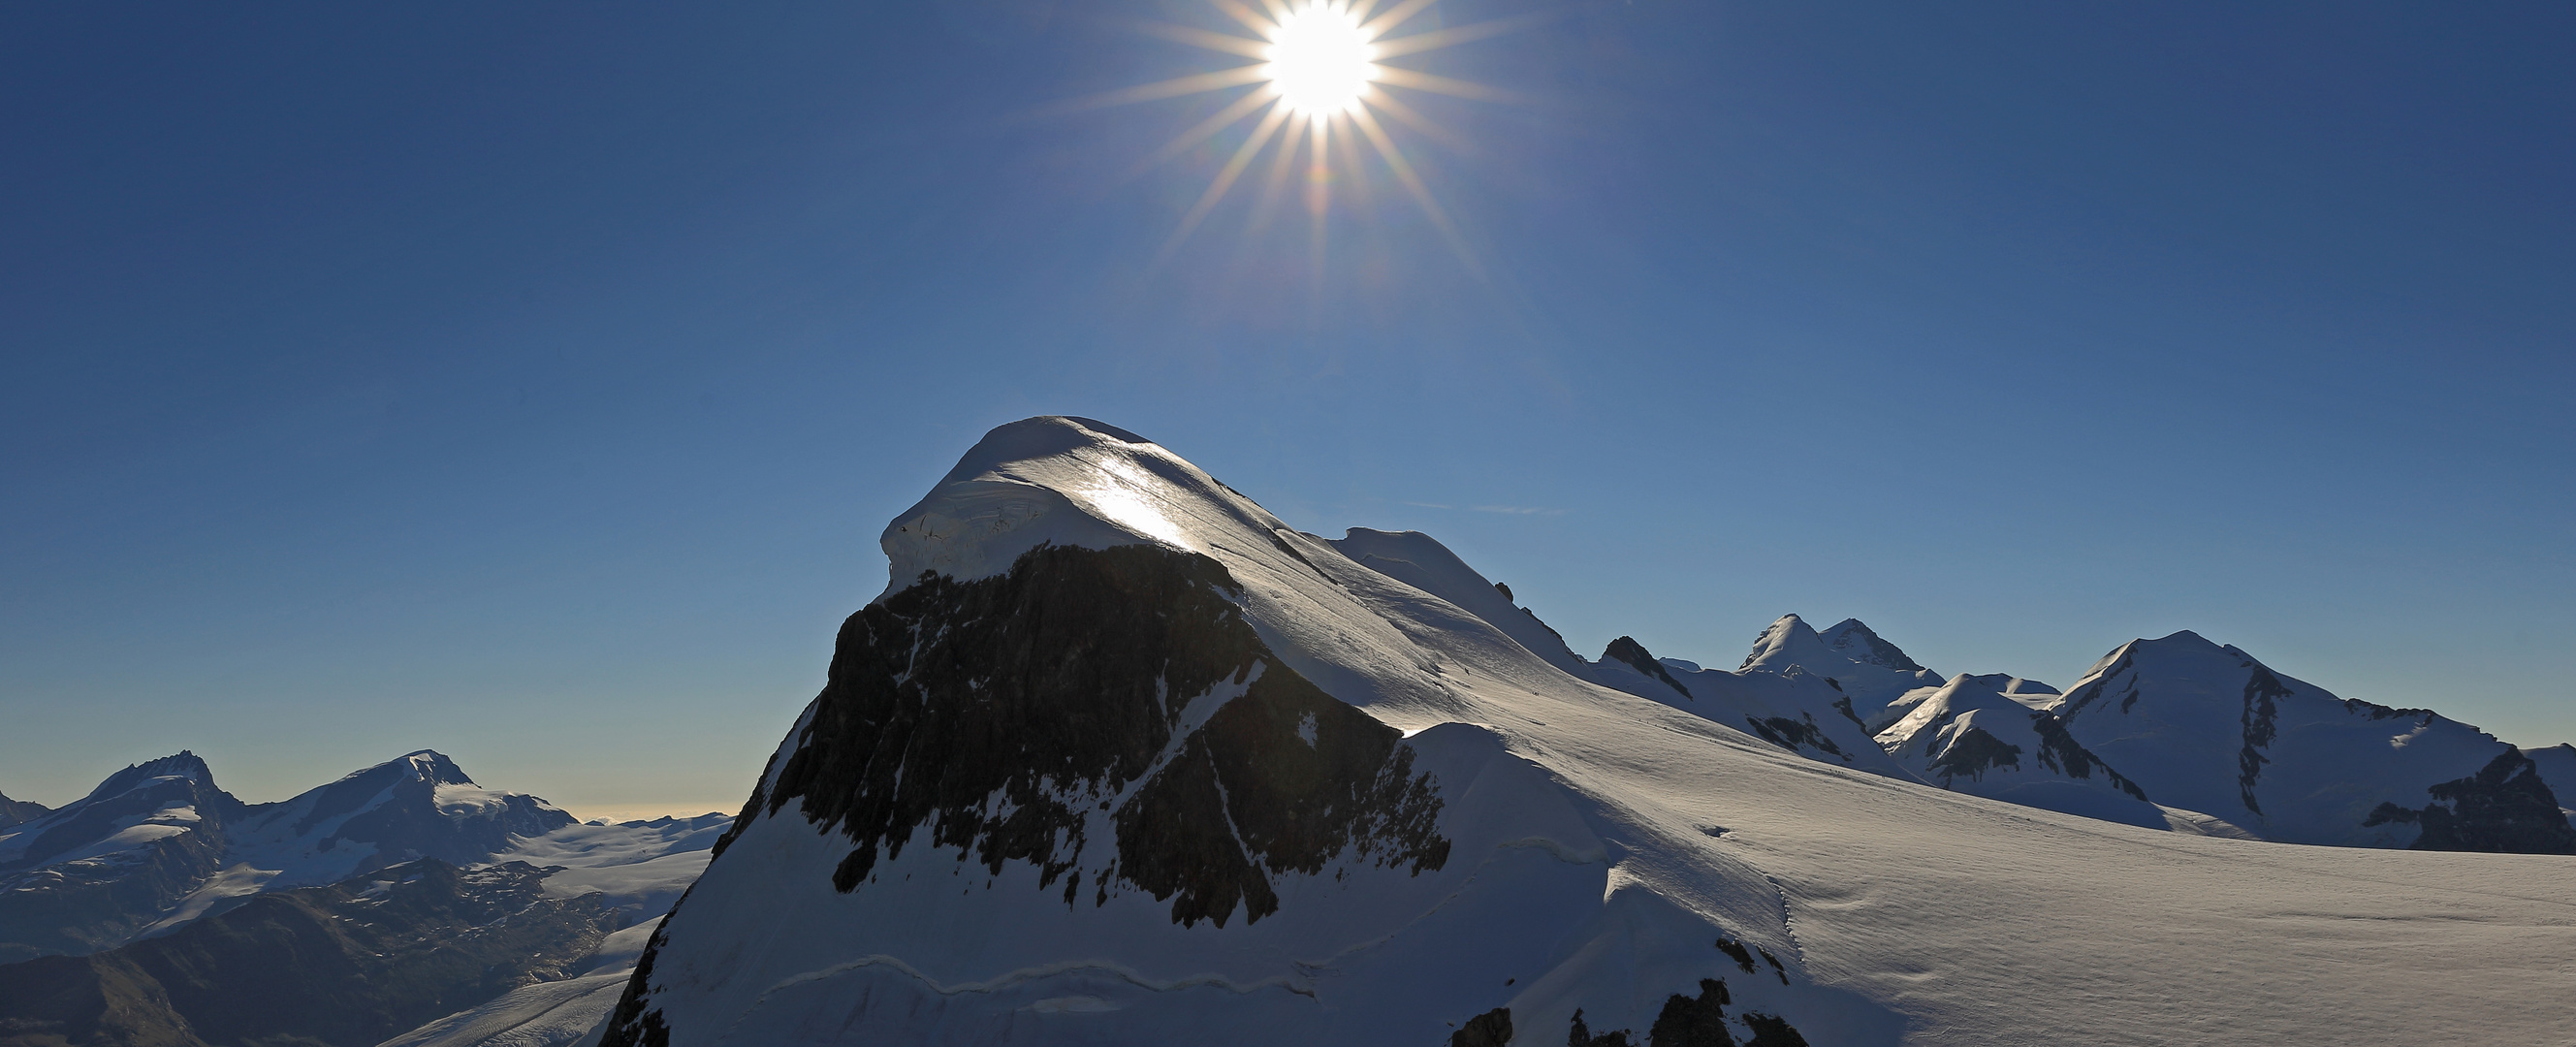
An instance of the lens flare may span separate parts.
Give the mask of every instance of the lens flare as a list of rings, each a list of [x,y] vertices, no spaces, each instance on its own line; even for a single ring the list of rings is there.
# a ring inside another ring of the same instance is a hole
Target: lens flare
[[[1159,267],[1213,211],[1262,153],[1277,144],[1246,235],[1264,228],[1300,154],[1307,158],[1306,203],[1312,221],[1311,252],[1319,275],[1324,257],[1325,215],[1331,204],[1332,150],[1363,193],[1371,169],[1392,176],[1415,201],[1461,260],[1481,277],[1482,267],[1380,116],[1454,148],[1457,140],[1399,97],[1398,92],[1416,92],[1482,101],[1522,101],[1508,91],[1386,63],[1391,60],[1528,28],[1562,13],[1554,11],[1427,30],[1399,32],[1429,10],[1438,0],[1397,0],[1380,12],[1380,0],[1206,0],[1213,9],[1253,33],[1252,37],[1157,21],[1140,23],[1140,30],[1171,41],[1257,60],[1250,64],[1129,87],[1061,103],[1066,111],[1177,98],[1215,91],[1251,89],[1171,140],[1145,160],[1137,172],[1191,153],[1247,119],[1255,124],[1182,219],[1154,264]],[[1364,141],[1379,163],[1365,170],[1357,146]]]
[[[1358,104],[1378,70],[1371,64],[1376,52],[1356,15],[1347,8],[1329,7],[1320,0],[1312,0],[1306,6],[1289,11],[1278,23],[1266,56],[1271,60],[1266,70],[1272,89],[1294,113],[1311,117],[1350,112]]]

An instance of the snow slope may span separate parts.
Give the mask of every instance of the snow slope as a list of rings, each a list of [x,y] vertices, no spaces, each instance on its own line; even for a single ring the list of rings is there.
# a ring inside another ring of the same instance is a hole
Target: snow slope
[[[1212,1028],[1238,1043],[1538,1043],[1625,1029],[1629,1043],[1779,1041],[1782,1026],[1817,1044],[2560,1043],[2576,1010],[2576,917],[2566,857],[2301,848],[2175,834],[2006,804],[1804,758],[1721,723],[1584,680],[1487,616],[1289,527],[1158,446],[1090,420],[1041,417],[997,429],[883,535],[892,584],[844,627],[830,683],[789,734],[705,875],[662,927],[605,1034],[605,1044],[1201,1043]],[[1779,625],[1745,668],[1778,673],[1837,651],[1817,634]],[[1925,684],[1924,670],[1870,662],[1881,672],[1837,683],[1885,702]]]

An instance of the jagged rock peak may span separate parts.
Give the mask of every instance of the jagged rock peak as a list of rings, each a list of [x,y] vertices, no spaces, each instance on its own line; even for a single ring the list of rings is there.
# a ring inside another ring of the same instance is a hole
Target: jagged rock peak
[[[1828,646],[1857,662],[1879,665],[1891,669],[1912,672],[1926,669],[1894,644],[1884,639],[1856,618],[1847,618],[1818,634]]]

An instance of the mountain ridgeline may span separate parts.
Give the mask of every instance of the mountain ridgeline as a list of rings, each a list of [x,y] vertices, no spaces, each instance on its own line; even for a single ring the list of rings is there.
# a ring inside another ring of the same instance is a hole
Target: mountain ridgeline
[[[188,753],[130,768],[62,811],[0,802],[1,931],[32,961],[0,966],[0,1047],[629,1047],[1310,1043],[1637,1047],[2196,1042],[2360,1043],[2544,1042],[2576,1019],[2576,942],[2562,933],[2576,746],[2523,750],[2432,712],[2344,699],[2189,631],[2120,645],[2064,690],[2013,673],[1937,673],[1855,618],[1818,630],[1793,613],[1770,623],[1732,671],[1656,655],[1632,635],[1585,659],[1501,585],[1418,531],[1306,535],[1150,440],[1088,419],[1044,416],[996,428],[882,534],[888,585],[841,623],[824,685],[780,741],[733,819],[581,826],[535,798],[483,790],[437,753],[417,753],[276,805],[239,804]]]
[[[0,1047],[368,1047],[417,1027],[518,1000],[546,1000],[552,986],[622,980],[634,950],[611,956],[601,949],[611,933],[661,915],[701,870],[727,816],[584,824],[533,796],[482,788],[444,755],[424,750],[359,771],[280,803],[246,804],[217,787],[206,762],[187,752],[126,767],[59,811],[28,805],[34,816],[0,828],[0,946],[15,962],[0,962]],[[571,1038],[529,1038],[542,1022],[512,1022],[511,1047],[545,1047]],[[614,999],[605,991],[570,1034],[586,1031]],[[423,1047],[466,1047],[475,1041],[430,1041]],[[596,970],[615,961],[615,979]]]
[[[2097,820],[2130,832],[2228,849],[2268,840],[2421,850],[2576,852],[2542,759],[2431,713],[2348,702],[2188,633],[2125,644],[2065,692],[2015,674],[1938,674],[1856,619],[1817,632],[1794,614],[1773,622],[1734,671],[1656,656],[1625,635],[1592,660],[1428,535],[1355,529],[1335,541],[1299,533],[1156,444],[1086,419],[1039,418],[996,429],[881,537],[893,570],[888,589],[842,624],[827,682],[774,754],[707,873],[656,932],[600,1036],[607,1047],[716,1043],[1190,1043],[1217,1027],[1244,1043],[1893,1044],[1906,1026],[1903,994],[1858,998],[1809,980],[1787,922],[1804,890],[1745,864],[1726,843],[1748,831],[1726,814],[1750,794],[1691,785],[1705,772],[1761,791],[1783,785],[1783,759],[1926,796],[1964,794]]]
[[[0,961],[107,949],[243,901],[258,891],[330,883],[374,869],[426,857],[461,865],[488,860],[520,838],[537,836],[574,823],[573,816],[528,796],[482,790],[444,755],[423,750],[361,771],[283,802],[248,805],[219,788],[205,762],[189,751],[139,764],[110,776],[86,797],[0,833]]]

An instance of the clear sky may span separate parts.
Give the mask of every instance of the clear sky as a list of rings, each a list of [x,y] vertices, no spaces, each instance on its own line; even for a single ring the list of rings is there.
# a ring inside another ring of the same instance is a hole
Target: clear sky
[[[0,10],[0,793],[59,805],[125,764],[189,747],[246,800],[272,800],[414,748],[439,748],[488,785],[535,792],[584,814],[732,809],[823,674],[837,623],[885,584],[875,535],[991,426],[1035,413],[1085,414],[1158,440],[1307,530],[1424,529],[1500,580],[1586,654],[1627,633],[1657,653],[1730,667],[1774,616],[1860,617],[1939,671],[2009,671],[2064,686],[2119,642],[2189,628],[2347,696],[2440,710],[2526,745],[2576,739],[2576,465],[2576,5],[1439,1],[1404,33],[1552,12],[1544,23],[1395,63],[1511,92],[1503,101],[1397,92],[1441,134],[1388,124],[1474,260],[1464,261],[1379,158],[1334,168],[1319,267],[1302,198],[1255,229],[1260,164],[1159,267],[1155,258],[1252,124],[1139,173],[1138,164],[1234,92],[1068,111],[1050,103],[1246,62],[1147,33],[1140,20],[1222,31],[1234,24],[1203,0],[836,3],[14,4]]]

